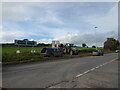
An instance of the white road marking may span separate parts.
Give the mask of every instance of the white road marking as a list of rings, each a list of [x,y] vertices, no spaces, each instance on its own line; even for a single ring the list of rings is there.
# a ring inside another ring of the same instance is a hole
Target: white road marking
[[[111,62],[112,62],[117,59],[118,58],[114,59],[108,62],[105,62],[105,63],[95,67],[95,68],[90,69],[82,73],[77,75],[76,78],[88,73],[89,72],[101,67]]]
[[[84,74],[89,73],[85,71],[85,72],[82,73]]]
[[[92,68],[92,69],[89,70],[91,71],[96,70],[94,69],[96,68]]]
[[[100,67],[102,66],[104,65],[100,65]]]
[[[96,68],[96,69],[100,67],[98,66],[94,68]]]
[[[85,71],[88,73],[90,70]]]
[[[79,77],[83,75],[84,74],[80,74],[75,77]]]
[[[117,59],[114,59],[101,65],[97,66],[96,67],[86,71],[81,74],[79,74],[75,77],[78,78],[76,77],[81,77],[81,76],[94,70],[103,66],[104,65],[105,65]],[[51,87],[48,88],[60,88],[62,87],[57,87],[59,86],[55,87],[57,86],[51,86]]]

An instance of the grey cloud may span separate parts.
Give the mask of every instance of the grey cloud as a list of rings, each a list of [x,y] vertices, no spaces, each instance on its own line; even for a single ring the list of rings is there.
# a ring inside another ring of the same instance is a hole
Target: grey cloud
[[[96,45],[97,42],[97,46],[103,46],[104,43],[106,39],[111,37],[116,38],[118,37],[116,35],[118,34],[113,31],[112,32],[102,33],[97,33],[96,35],[92,33],[84,34],[82,36],[80,32],[77,36],[65,37],[67,38],[65,39],[65,38],[62,40],[61,41],[67,40],[66,39],[69,38],[68,40],[70,40],[67,42],[73,43],[77,45],[82,45],[82,43],[85,43],[89,46]]]

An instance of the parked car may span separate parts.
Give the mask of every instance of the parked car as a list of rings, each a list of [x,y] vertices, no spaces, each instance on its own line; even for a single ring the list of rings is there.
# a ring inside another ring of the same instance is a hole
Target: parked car
[[[103,56],[103,51],[99,50],[94,50],[92,53],[93,56]]]
[[[120,50],[117,50],[114,52],[119,53],[120,53]]]
[[[63,51],[61,49],[57,48],[43,48],[41,51],[41,55],[46,56],[63,56]]]

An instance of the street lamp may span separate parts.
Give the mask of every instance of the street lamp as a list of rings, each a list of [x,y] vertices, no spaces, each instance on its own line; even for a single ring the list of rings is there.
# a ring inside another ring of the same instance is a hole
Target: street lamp
[[[98,27],[94,27],[95,29],[95,36],[96,38],[97,36],[96,35],[96,31]],[[95,38],[96,47],[96,51],[97,49],[97,39]]]

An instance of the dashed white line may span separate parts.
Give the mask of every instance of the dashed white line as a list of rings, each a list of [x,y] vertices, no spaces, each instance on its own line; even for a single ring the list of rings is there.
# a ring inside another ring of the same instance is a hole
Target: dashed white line
[[[115,60],[117,59],[115,59],[113,60],[112,60],[101,65],[97,66],[96,67],[86,71],[82,73],[77,75],[76,78],[83,76],[83,75],[92,71],[103,66],[104,65],[105,65]],[[58,88],[58,85],[57,87],[53,86],[49,87],[50,88]],[[60,86],[59,88],[61,88]]]
[[[100,67],[102,66],[104,65],[100,65]]]
[[[85,71],[87,72],[91,71],[89,70]]]
[[[89,70],[91,71],[96,70],[94,69],[96,68],[92,68],[92,69]]]
[[[104,62],[106,63],[100,65],[96,67],[86,71],[81,74],[79,74],[75,77],[79,77],[87,73],[89,73],[89,72],[101,67],[117,59],[114,59],[108,62]]]
[[[75,77],[79,77],[83,75],[84,74],[80,74]]]
[[[89,73],[87,72],[83,72],[83,74]]]
[[[96,68],[96,69],[100,67],[98,66],[94,68]]]

